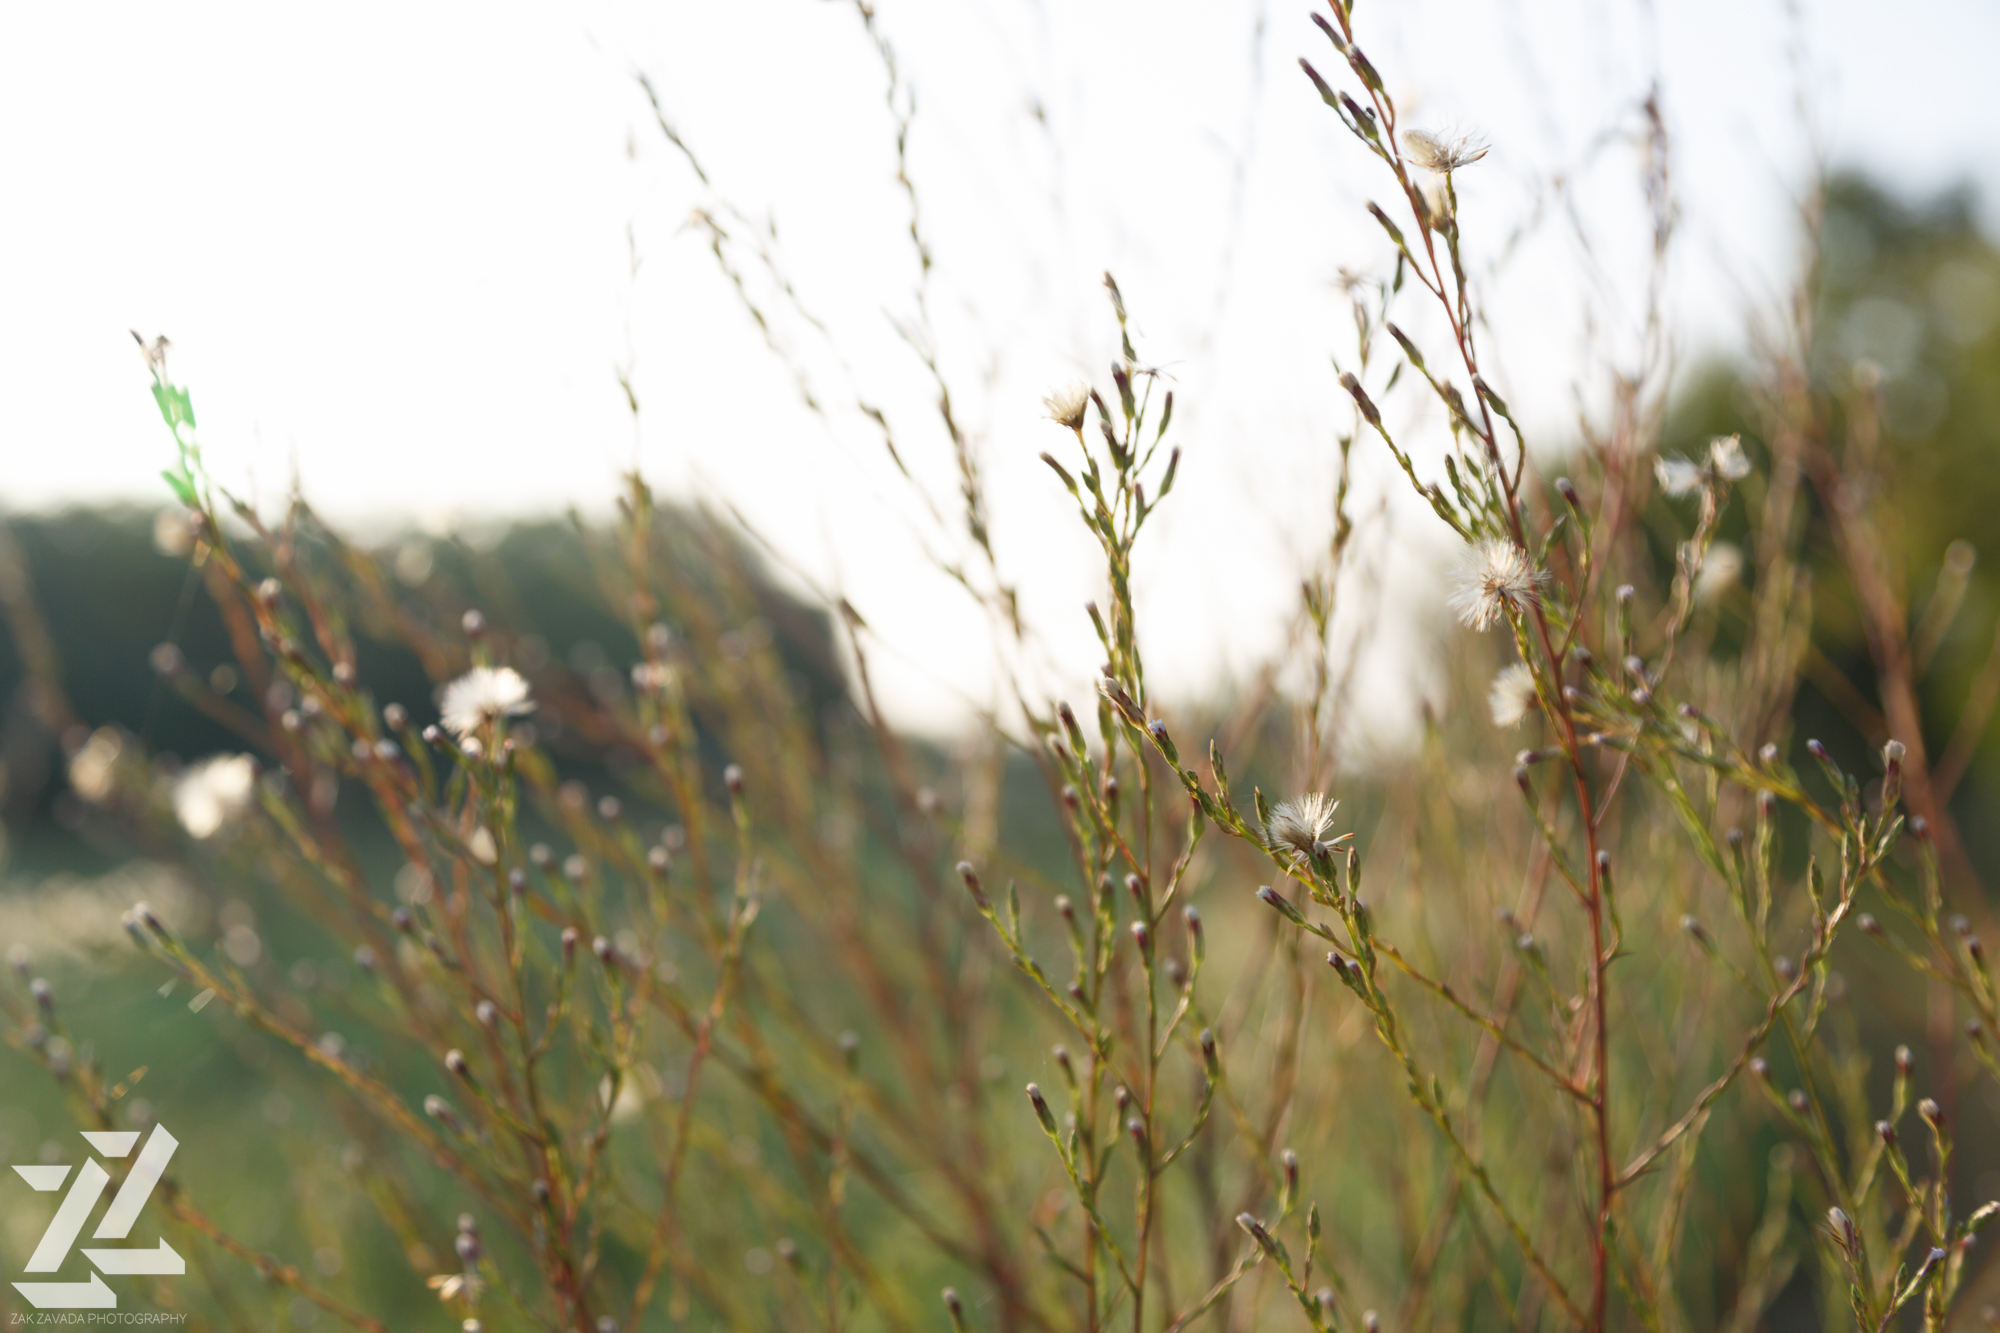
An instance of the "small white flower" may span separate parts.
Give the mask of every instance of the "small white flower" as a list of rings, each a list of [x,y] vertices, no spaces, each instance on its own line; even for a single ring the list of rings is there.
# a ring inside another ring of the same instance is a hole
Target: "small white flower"
[[[1495,726],[1513,727],[1538,708],[1539,702],[1533,673],[1525,663],[1517,662],[1501,670],[1494,678],[1489,693],[1489,706]]]
[[[1438,134],[1413,129],[1404,134],[1404,145],[1410,159],[1425,170],[1438,173],[1449,173],[1476,162],[1487,154],[1489,148],[1479,136],[1464,134]]]
[[[468,737],[486,724],[505,717],[529,713],[534,707],[526,680],[512,668],[481,667],[474,668],[445,687],[441,705],[441,719],[444,726],[462,738]]]
[[[1081,430],[1090,400],[1090,386],[1086,381],[1078,380],[1068,385],[1057,388],[1044,395],[1043,404],[1049,418],[1073,430]]]
[[[255,763],[248,754],[209,757],[193,764],[176,779],[172,787],[171,800],[176,817],[190,836],[204,840],[214,835],[228,822],[248,808],[252,798],[256,777]]]
[[[1325,841],[1325,835],[1331,825],[1338,802],[1322,793],[1309,793],[1281,803],[1272,810],[1265,831],[1266,846],[1273,852],[1290,858],[1295,864],[1310,860]],[[1352,834],[1332,840],[1338,843]]]
[[[1723,594],[1740,579],[1744,563],[1743,554],[1737,546],[1729,542],[1717,541],[1711,545],[1693,583],[1693,596],[1697,602],[1709,602]]]
[[[1466,626],[1483,632],[1502,620],[1508,611],[1523,613],[1536,602],[1539,585],[1548,579],[1546,573],[1532,567],[1525,551],[1506,540],[1488,539],[1474,548],[1454,577],[1455,588],[1449,604]]]

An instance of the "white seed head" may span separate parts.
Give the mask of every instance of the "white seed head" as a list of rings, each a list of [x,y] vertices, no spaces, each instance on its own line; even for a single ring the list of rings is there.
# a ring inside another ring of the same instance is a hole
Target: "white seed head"
[[[1750,463],[1741,443],[1740,435],[1716,436],[1710,443],[1708,454],[1708,466],[1711,473],[1722,480],[1735,481],[1747,476],[1750,470]]]
[[[1533,673],[1525,663],[1516,662],[1501,670],[1494,678],[1489,693],[1489,706],[1495,726],[1515,727],[1538,707],[1538,698]]]
[[[511,668],[482,667],[474,668],[445,687],[441,707],[441,718],[445,726],[462,738],[467,737],[487,723],[505,717],[529,713],[534,707],[526,680]]]
[[[1478,161],[1488,153],[1488,146],[1479,136],[1467,134],[1441,133],[1414,130],[1404,133],[1404,145],[1410,159],[1423,169],[1438,173],[1449,173]]]
[[[1090,400],[1090,387],[1087,382],[1079,380],[1049,391],[1043,398],[1043,405],[1049,418],[1073,430],[1081,430]]]
[[[1547,579],[1546,573],[1532,567],[1525,551],[1510,542],[1490,538],[1475,547],[1457,572],[1449,605],[1467,627],[1483,632],[1504,619],[1508,612],[1523,613],[1536,602],[1539,585]]]
[[[1279,804],[1271,812],[1265,831],[1266,846],[1273,852],[1289,857],[1295,862],[1309,861],[1330,827],[1339,802],[1321,793],[1308,793]]]
[[[1692,493],[1701,487],[1703,477],[1702,468],[1683,457],[1662,455],[1655,460],[1656,479],[1660,487],[1667,495],[1677,497]]]
[[[1656,478],[1662,490],[1670,496],[1683,496],[1705,489],[1717,489],[1748,476],[1750,464],[1739,435],[1713,437],[1702,461],[1697,462],[1678,456],[1663,455],[1655,459]]]

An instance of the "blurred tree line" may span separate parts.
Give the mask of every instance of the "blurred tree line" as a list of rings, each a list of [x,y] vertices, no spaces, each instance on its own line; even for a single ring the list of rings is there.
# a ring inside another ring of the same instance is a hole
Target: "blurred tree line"
[[[90,731],[111,725],[137,737],[149,751],[189,761],[213,752],[252,749],[224,715],[259,724],[263,710],[237,672],[228,626],[187,559],[189,539],[176,512],[120,507],[10,516],[0,526],[0,804],[21,868],[98,861],[91,840],[78,836],[82,809],[66,790],[64,759]],[[587,544],[575,518],[516,522],[484,541],[406,534],[382,545],[380,566],[415,593],[417,612],[455,630],[464,611],[477,609],[529,632],[514,643],[513,662],[535,678],[543,697],[566,690],[614,693],[626,686],[614,664],[631,658],[632,633],[603,595]],[[685,568],[749,572],[761,614],[742,632],[769,636],[786,659],[799,697],[817,714],[846,697],[827,618],[779,588],[747,546],[708,515],[689,511],[676,520],[688,540],[675,555]],[[368,648],[357,665],[360,683],[382,705],[401,703],[418,727],[437,720],[435,688],[417,657],[385,626],[360,626]],[[602,767],[607,757],[589,738],[560,736],[560,719],[541,718],[541,739],[561,762],[580,771]],[[52,671],[62,680],[60,695],[38,685]]]

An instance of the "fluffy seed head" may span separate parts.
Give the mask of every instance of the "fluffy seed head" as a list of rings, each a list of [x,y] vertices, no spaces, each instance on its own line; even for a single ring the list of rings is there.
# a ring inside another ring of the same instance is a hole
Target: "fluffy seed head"
[[[476,667],[446,686],[441,705],[441,719],[446,727],[462,738],[468,737],[489,722],[534,711],[527,681],[512,668]]]
[[[1074,430],[1080,430],[1085,420],[1091,392],[1088,382],[1080,380],[1054,389],[1044,395],[1043,404],[1048,418]]]
[[[1505,540],[1489,539],[1476,546],[1457,572],[1449,604],[1465,626],[1483,632],[1504,619],[1509,612],[1521,614],[1537,600],[1539,586],[1548,579],[1545,572],[1533,568],[1524,550]]]
[[[1479,136],[1467,134],[1441,133],[1414,130],[1404,133],[1404,145],[1410,159],[1425,170],[1443,174],[1452,172],[1482,159],[1488,153],[1488,146]]]
[[[1271,812],[1265,831],[1266,845],[1271,851],[1298,863],[1310,860],[1324,841],[1339,803],[1322,793],[1308,793],[1279,804]]]
[[[1533,673],[1524,663],[1516,662],[1501,670],[1493,680],[1489,694],[1489,706],[1495,726],[1514,727],[1537,708],[1538,700]]]
[[[1740,480],[1750,472],[1750,463],[1738,435],[1714,437],[1710,443],[1704,459],[1699,462],[1676,456],[1661,456],[1655,460],[1656,478],[1662,490],[1670,496],[1683,496],[1708,488]]]

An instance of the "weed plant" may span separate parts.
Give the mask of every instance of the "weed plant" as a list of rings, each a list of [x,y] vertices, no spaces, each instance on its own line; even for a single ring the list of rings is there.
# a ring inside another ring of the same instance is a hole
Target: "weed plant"
[[[1358,340],[1338,381],[1351,405],[1326,555],[1302,585],[1305,692],[1208,713],[1150,689],[1132,589],[1149,519],[1175,489],[1174,394],[1131,339],[1123,293],[1105,279],[1120,348],[1106,383],[1053,390],[1047,410],[1070,438],[1043,458],[1101,552],[1103,597],[1087,609],[1104,658],[1094,698],[1030,698],[952,759],[899,737],[877,707],[865,624],[841,601],[818,618],[777,616],[755,562],[713,522],[662,506],[632,477],[614,530],[582,533],[596,587],[627,632],[614,664],[583,672],[523,659],[530,626],[469,579],[407,585],[299,503],[271,522],[209,481],[162,341],[146,347],[201,584],[223,613],[256,708],[233,705],[170,658],[155,663],[182,696],[241,733],[246,752],[171,773],[128,738],[101,732],[73,747],[72,780],[98,810],[216,899],[254,882],[311,926],[311,985],[291,960],[135,903],[125,922],[162,982],[306,1068],[349,1153],[309,1204],[352,1239],[382,1234],[431,1312],[238,1239],[190,1171],[161,1187],[172,1236],[201,1259],[150,1298],[246,1329],[301,1301],[360,1329],[1106,1329],[1759,1328],[1782,1296],[1832,1328],[1950,1327],[1978,1275],[1977,1232],[1997,1208],[1954,1189],[1957,1140],[1991,1133],[1972,1085],[1999,1076],[2000,1001],[1979,935],[1985,900],[1930,777],[1915,615],[1877,539],[1869,478],[1882,469],[1875,383],[1818,377],[1809,283],[1766,350],[1760,431],[1683,458],[1659,453],[1665,371],[1655,342],[1622,374],[1612,422],[1547,469],[1481,368],[1489,329],[1463,255],[1458,182],[1484,147],[1404,125],[1343,0],[1314,15],[1338,76],[1303,72],[1376,163],[1389,263],[1349,288]],[[1335,612],[1355,585],[1347,470],[1354,450],[1383,450],[1464,552],[1447,605],[1464,627],[1448,674],[1459,707],[1431,720],[1415,752],[1357,769],[1341,757],[1356,708]],[[1851,577],[1882,692],[1872,768],[1855,772],[1789,724],[1815,645],[1803,545],[1819,524]],[[143,1128],[131,1092],[23,956],[5,999],[8,1043],[60,1085],[81,1128]],[[1877,978],[1904,972],[1945,1020],[1873,1068],[1869,1000],[1835,965],[1866,954]],[[373,698],[357,664],[381,644],[415,655],[440,702]],[[991,559],[979,469],[942,393],[971,542]],[[1008,634],[1026,635],[998,569],[960,579]],[[816,706],[800,664],[831,672],[835,638],[853,667],[846,698]],[[1435,399],[1445,430],[1395,439],[1388,405]],[[401,864],[384,877],[355,849],[357,797]],[[1664,132],[1654,113],[1656,256],[1669,244]],[[1716,540],[1726,519],[1747,555],[1725,561]]]

